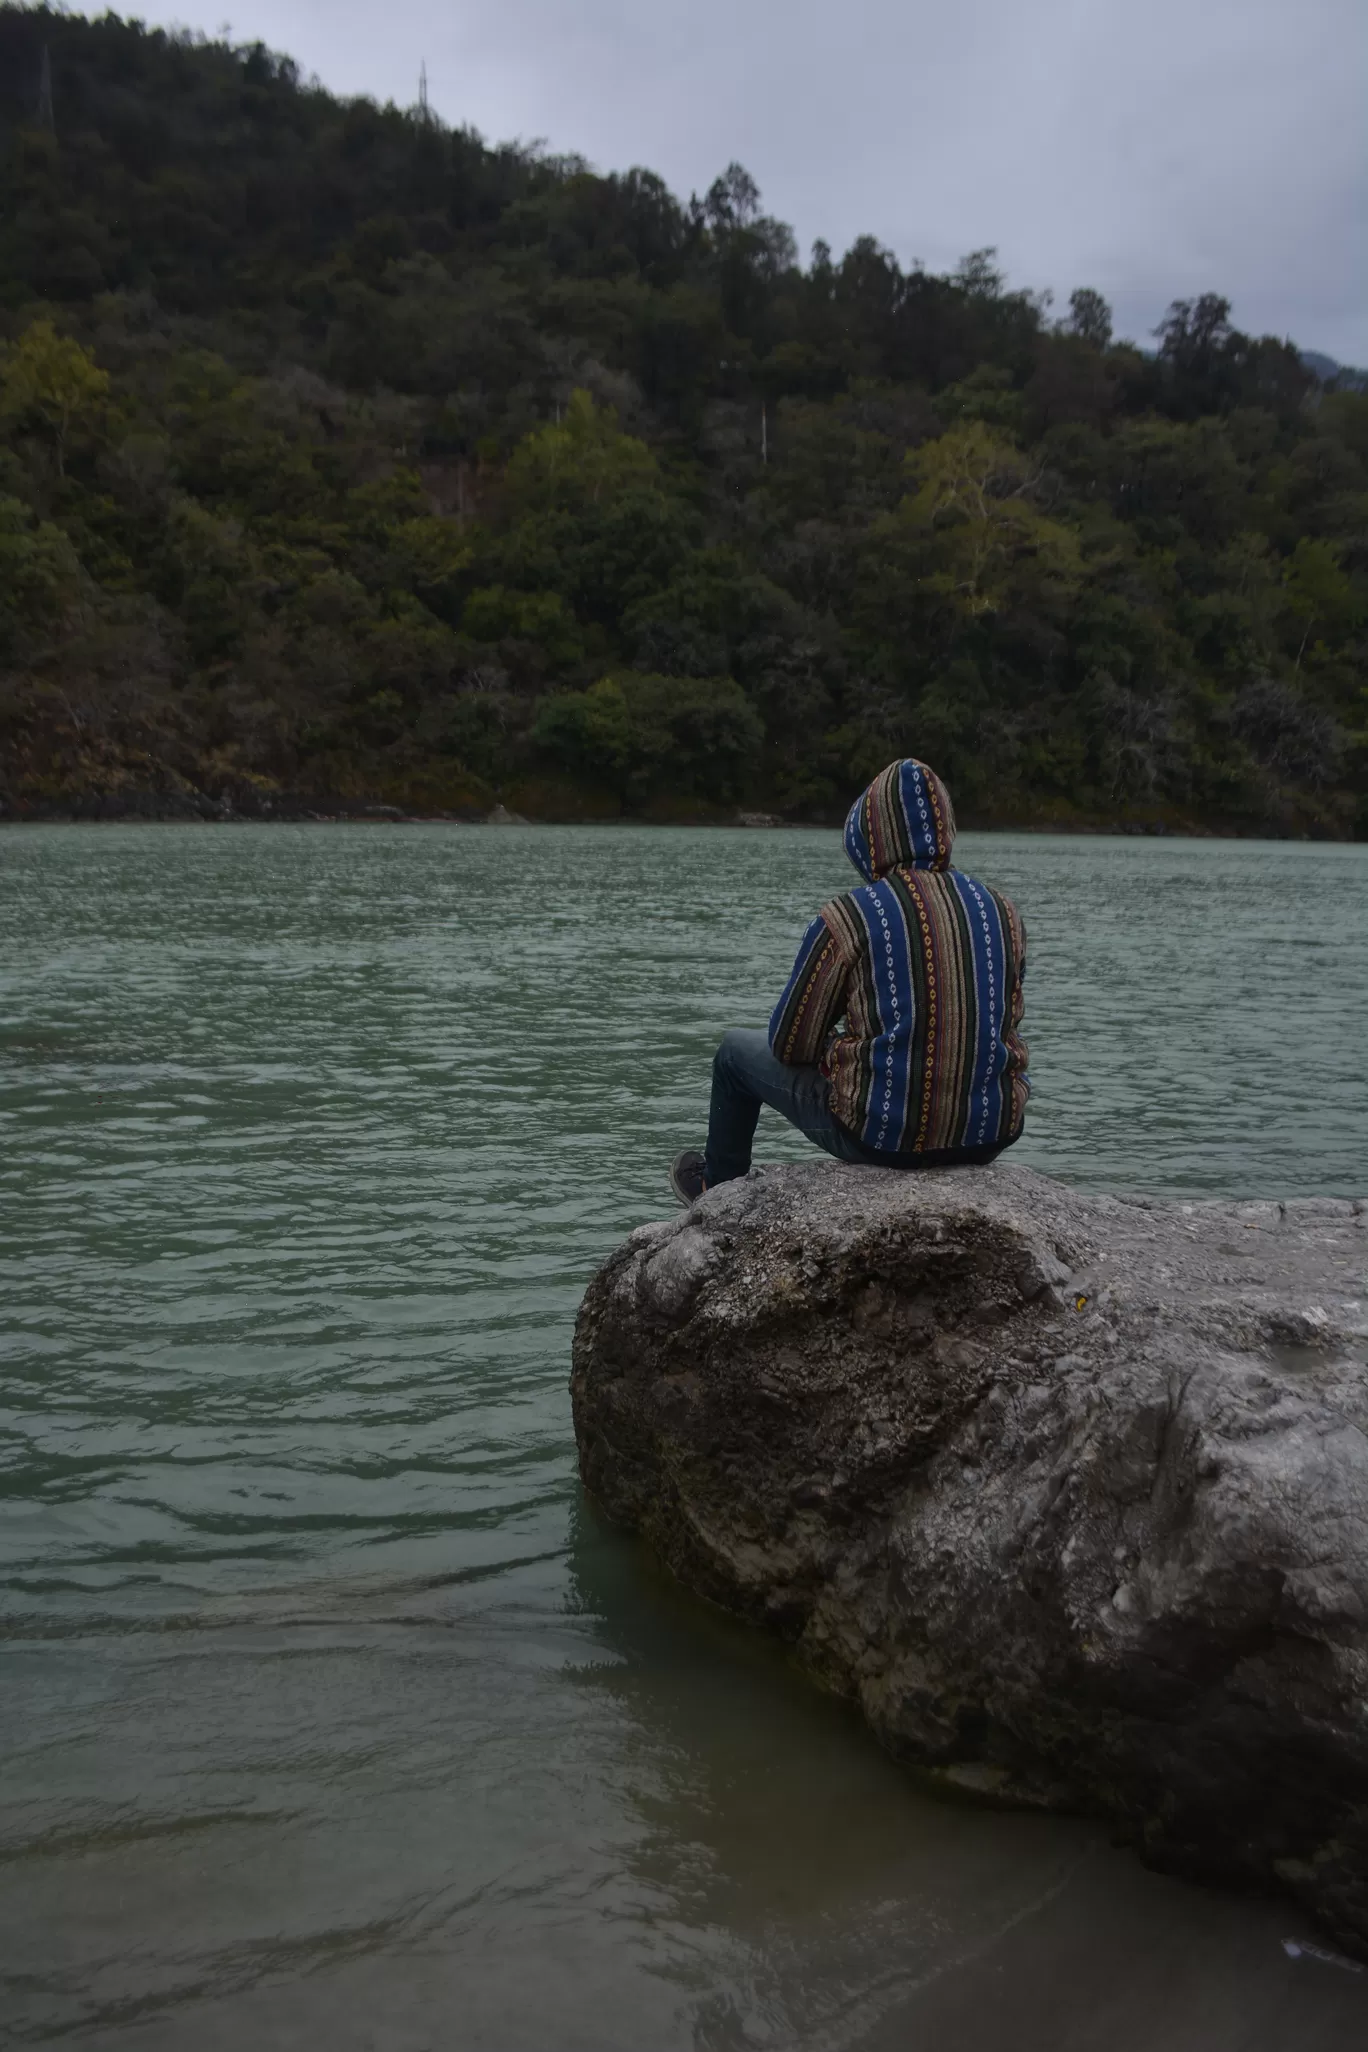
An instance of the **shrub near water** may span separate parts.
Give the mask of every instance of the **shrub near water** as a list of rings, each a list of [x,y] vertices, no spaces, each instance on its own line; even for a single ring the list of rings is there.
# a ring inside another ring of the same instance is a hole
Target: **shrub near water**
[[[486,145],[419,113],[334,99],[265,50],[0,5],[0,799],[10,812],[201,793],[243,804],[372,800],[457,812],[505,802],[566,817],[757,807],[824,817],[891,754],[914,749],[938,762],[969,819],[1183,823],[1367,833],[1368,396],[1317,385],[1289,343],[1243,336],[1216,294],[1172,306],[1151,355],[1113,339],[1106,302],[1080,287],[1060,323],[978,251],[949,278],[906,272],[868,237],[837,259],[819,243],[806,268],[738,166],[685,206],[644,170],[601,178],[576,161]],[[53,126],[37,122],[43,45],[50,51]]]
[[[763,725],[741,688],[729,678],[698,679],[628,674],[604,677],[587,691],[558,694],[542,700],[532,731],[533,741],[551,757],[612,790],[624,808],[641,806],[651,799],[672,796],[724,802],[738,798],[763,740]]]

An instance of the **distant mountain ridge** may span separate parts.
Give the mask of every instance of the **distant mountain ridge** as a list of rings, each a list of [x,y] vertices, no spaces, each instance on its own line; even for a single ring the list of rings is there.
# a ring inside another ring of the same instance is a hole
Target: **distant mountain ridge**
[[[1323,384],[1335,382],[1340,389],[1360,391],[1368,390],[1368,371],[1340,364],[1325,354],[1317,351],[1301,350],[1299,356],[1302,365]]]

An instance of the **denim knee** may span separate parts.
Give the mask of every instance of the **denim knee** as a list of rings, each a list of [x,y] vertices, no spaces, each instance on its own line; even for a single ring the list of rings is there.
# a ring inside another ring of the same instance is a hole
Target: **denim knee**
[[[732,1076],[745,1072],[756,1035],[755,1029],[734,1029],[725,1032],[714,1057],[713,1071]],[[768,1050],[768,1040],[765,1036],[765,1045]]]

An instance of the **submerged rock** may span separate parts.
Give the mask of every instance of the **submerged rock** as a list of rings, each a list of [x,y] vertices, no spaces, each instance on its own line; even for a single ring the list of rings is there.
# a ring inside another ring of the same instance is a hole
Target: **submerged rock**
[[[1284,1883],[1347,1946],[1368,1954],[1368,1209],[1346,1201],[1176,1203],[1086,1196],[1007,1164],[917,1176],[819,1163],[764,1171],[710,1193],[678,1220],[642,1227],[602,1266],[577,1321],[572,1392],[582,1478],[610,1515],[643,1535],[685,1584],[787,1636],[816,1678],[855,1699],[884,1743],[968,1791],[1110,1815],[1153,1861],[1207,1877]]]

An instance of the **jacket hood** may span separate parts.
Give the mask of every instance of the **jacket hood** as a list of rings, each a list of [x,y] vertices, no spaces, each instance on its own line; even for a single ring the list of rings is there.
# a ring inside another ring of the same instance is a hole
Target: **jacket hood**
[[[955,834],[954,816],[949,793],[937,774],[919,760],[909,758],[889,764],[872,782],[850,810],[844,832],[844,845],[849,858],[869,883],[901,866],[940,871],[949,867]]]

